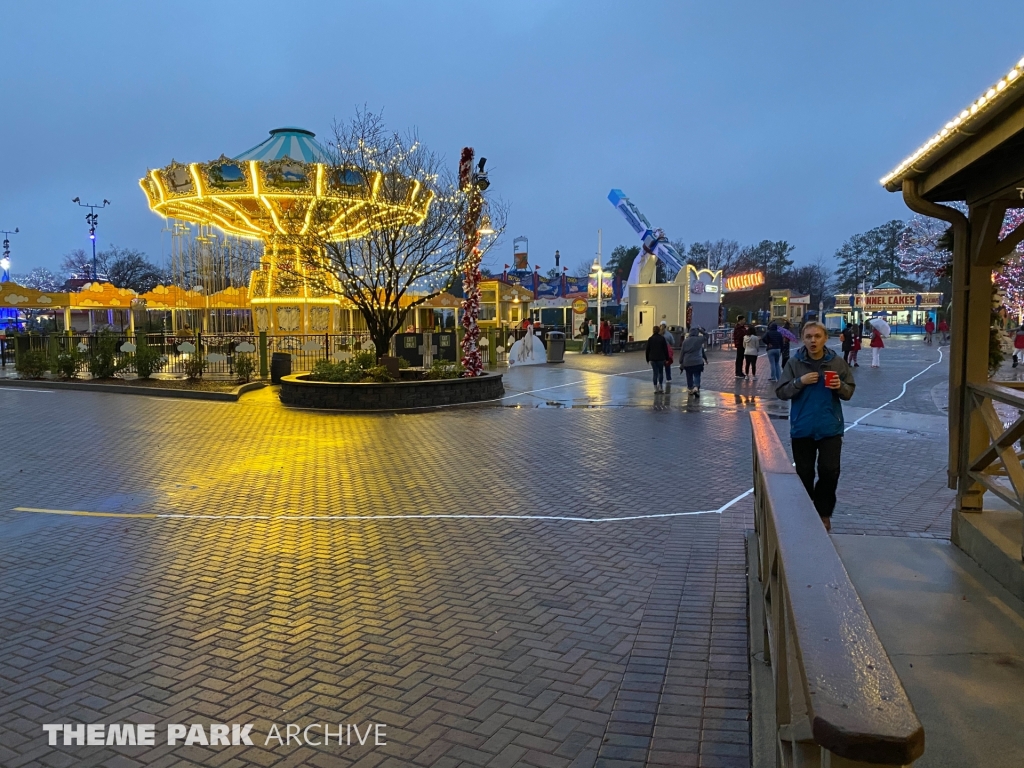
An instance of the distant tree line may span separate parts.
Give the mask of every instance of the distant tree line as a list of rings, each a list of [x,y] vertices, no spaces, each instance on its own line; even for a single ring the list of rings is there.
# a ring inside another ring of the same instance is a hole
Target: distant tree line
[[[144,252],[130,248],[123,248],[113,245],[107,249],[98,251],[96,255],[96,272],[118,288],[128,288],[140,293],[150,291],[159,284],[168,282],[168,270],[152,263]],[[93,260],[91,253],[79,248],[69,252],[63,257],[60,272],[56,273],[43,267],[37,267],[24,274],[12,274],[11,279],[20,285],[44,292],[55,292],[64,290],[70,278],[82,278],[92,274]]]

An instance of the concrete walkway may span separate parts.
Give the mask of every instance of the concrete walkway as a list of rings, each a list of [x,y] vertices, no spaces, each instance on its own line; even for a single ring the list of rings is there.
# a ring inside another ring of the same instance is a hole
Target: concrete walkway
[[[1024,604],[1001,587],[964,553],[948,541],[902,537],[835,535],[832,539],[925,728],[926,751],[915,767],[936,768],[971,766],[1017,768],[1024,751]]]

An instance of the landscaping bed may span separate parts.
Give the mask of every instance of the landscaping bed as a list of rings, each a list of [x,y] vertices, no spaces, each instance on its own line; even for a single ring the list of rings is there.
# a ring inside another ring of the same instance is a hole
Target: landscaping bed
[[[237,381],[206,379],[194,381],[177,378],[109,378],[61,380],[50,378],[31,379],[27,378],[0,378],[0,386],[43,389],[104,392],[105,393],[136,394],[196,399],[236,401],[245,392],[264,387],[265,383],[260,380],[241,384]]]
[[[395,410],[413,408],[423,408],[495,400],[502,397],[504,393],[501,374],[486,374],[476,377],[386,382],[382,383],[317,381],[311,379],[309,374],[297,374],[282,377],[280,393],[281,402],[287,405],[317,409],[358,410]]]

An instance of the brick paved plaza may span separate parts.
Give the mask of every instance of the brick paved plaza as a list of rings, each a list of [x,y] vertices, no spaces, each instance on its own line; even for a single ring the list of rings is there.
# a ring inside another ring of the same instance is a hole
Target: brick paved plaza
[[[751,527],[751,497],[728,504],[751,487],[749,409],[768,409],[786,437],[786,407],[773,399],[767,381],[736,382],[727,352],[713,355],[700,403],[688,402],[679,373],[672,395],[654,395],[642,355],[570,356],[565,365],[519,369],[506,374],[506,398],[498,403],[434,411],[362,415],[286,410],[269,388],[228,404],[73,392],[0,390],[0,420],[8,449],[0,486],[0,628],[0,766],[438,766],[749,766],[750,751],[744,530]],[[939,359],[938,349],[898,338],[889,345],[878,372],[862,365],[847,421],[867,416],[847,437],[836,532],[948,537],[951,492],[945,489],[944,364],[908,383],[905,395],[875,415],[868,412],[899,396],[904,382]],[[263,746],[274,724],[386,723],[386,746]],[[157,746],[50,747],[42,723],[157,723]],[[253,747],[166,746],[161,733],[168,723],[253,723]],[[97,513],[105,516],[12,511],[15,507]]]

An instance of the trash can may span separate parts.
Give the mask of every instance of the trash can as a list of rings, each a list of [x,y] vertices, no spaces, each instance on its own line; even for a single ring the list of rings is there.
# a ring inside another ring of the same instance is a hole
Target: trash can
[[[557,331],[552,331],[547,333],[546,337],[547,345],[547,356],[546,358],[548,363],[560,363],[564,362],[565,345],[565,334]]]
[[[283,376],[291,374],[291,353],[275,352],[272,355],[270,371],[272,384],[280,384]]]

